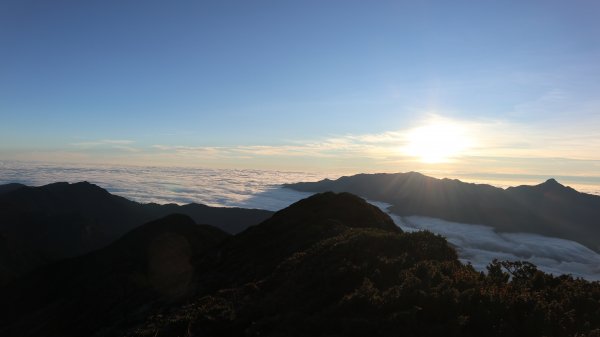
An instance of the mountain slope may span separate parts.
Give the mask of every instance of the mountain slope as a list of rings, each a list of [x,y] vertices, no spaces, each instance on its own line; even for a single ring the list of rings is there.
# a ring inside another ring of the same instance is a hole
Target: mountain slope
[[[458,180],[431,178],[415,172],[392,174],[362,174],[331,180],[324,180],[317,182],[290,184],[284,186],[300,191],[315,192],[329,191],[354,193],[368,199],[386,202],[392,204],[391,211],[400,215],[418,215],[439,218],[455,222],[490,225],[499,231],[510,232],[527,232],[563,238],[579,242],[596,251],[600,251],[600,197],[578,192],[562,185],[552,179],[540,185],[513,187],[505,190],[488,185],[465,183]]]
[[[4,285],[15,279],[38,266],[43,265],[50,261],[40,253],[24,248],[21,243],[6,237],[0,233],[0,286]]]
[[[54,336],[83,336],[102,329],[111,329],[122,324],[130,324],[138,319],[155,304],[177,302],[193,291],[194,260],[226,238],[228,234],[212,226],[195,224],[192,219],[184,215],[170,215],[137,228],[103,249],[75,258],[51,264],[28,275],[10,286],[2,295],[5,305],[2,309],[2,326],[12,324],[0,334],[14,336],[33,336],[37,335]]]
[[[295,253],[301,251],[322,240],[327,239],[356,228],[374,228],[397,233],[401,232],[390,217],[362,199],[347,193],[321,193],[299,201],[276,213],[270,218],[225,241],[213,255],[207,255],[201,269],[211,271],[201,278],[207,288],[213,289],[224,284],[237,285],[264,277],[270,273],[281,262]]]
[[[355,202],[357,198],[346,194],[322,193],[297,203],[281,211],[263,223],[227,240],[214,250],[224,257],[214,268],[221,274],[220,286],[200,294],[188,304],[162,311],[160,315],[151,315],[145,324],[129,330],[128,336],[454,336],[596,336],[600,331],[600,284],[573,279],[567,276],[555,277],[539,272],[533,265],[519,262],[493,262],[487,275],[459,262],[454,251],[443,238],[428,232],[403,233],[388,226],[385,214]],[[239,268],[250,264],[252,270],[239,272]]]
[[[0,194],[8,193],[21,188],[26,187],[25,185],[16,183],[12,183],[8,184],[0,185]]]
[[[198,336],[455,336],[591,337],[600,334],[600,284],[574,279],[568,276],[554,277],[538,271],[532,264],[517,262],[492,262],[486,275],[458,262],[456,253],[444,238],[428,232],[402,233],[386,214],[357,197],[346,193],[322,193],[301,201],[275,214],[269,219],[234,236],[229,236],[211,227],[194,225],[190,219],[180,215],[171,216],[138,228],[102,250],[48,266],[0,292],[4,301],[0,311],[0,334],[14,336],[151,336],[155,337]]]
[[[195,204],[180,206],[176,205],[140,204],[112,194],[97,186],[86,182],[72,184],[57,183],[36,187],[6,185],[0,186],[0,190],[7,191],[0,194],[0,235],[5,243],[5,253],[0,249],[0,269],[6,269],[11,276],[4,277],[4,282],[20,275],[47,261],[77,256],[105,246],[130,230],[146,222],[174,213],[188,214],[195,222],[210,224],[232,233],[238,232],[269,217],[273,212],[261,210],[233,208],[218,208]],[[8,251],[12,247],[18,247],[18,251]],[[16,265],[24,266],[16,269]]]
[[[581,242],[598,251],[600,235],[600,197],[593,195],[578,192],[570,187],[565,187],[552,178],[543,183],[535,186],[521,186],[508,188],[506,192],[521,205],[541,218],[540,223],[544,224],[558,236],[570,238]]]
[[[15,336],[33,336],[43,332],[48,336],[78,336],[96,333],[102,335],[101,328],[107,331],[118,331],[124,326],[133,325],[151,309],[170,307],[189,296],[203,295],[219,289],[241,285],[266,278],[284,261],[297,252],[304,250],[323,240],[356,230],[373,230],[388,233],[402,233],[387,215],[358,197],[348,194],[324,193],[301,201],[277,213],[272,217],[235,236],[228,237],[224,232],[209,226],[198,226],[189,218],[183,215],[172,215],[137,228],[103,249],[75,258],[48,265],[9,285],[0,295],[4,300],[1,326],[8,326],[0,334]],[[29,322],[34,316],[36,322]],[[454,252],[448,247],[452,257]]]

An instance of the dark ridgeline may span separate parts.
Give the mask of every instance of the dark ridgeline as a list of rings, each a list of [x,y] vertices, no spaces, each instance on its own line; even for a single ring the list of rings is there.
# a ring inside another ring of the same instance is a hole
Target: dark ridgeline
[[[223,277],[227,279],[226,283],[238,285],[265,277],[285,258],[296,252],[304,250],[316,242],[336,236],[352,228],[377,228],[392,232],[401,232],[400,228],[396,226],[389,216],[357,196],[346,193],[341,194],[323,193],[300,201],[278,212],[258,226],[254,226],[226,241],[218,252],[202,261],[206,269],[219,275],[217,283],[205,284],[210,288],[222,287]]]
[[[10,192],[21,188],[22,188],[27,186],[22,184],[16,183],[10,183],[8,184],[0,185],[0,195],[4,193]]]
[[[112,194],[97,186],[86,182],[72,184],[66,183],[56,183],[38,187],[29,187],[18,184],[0,185],[0,272],[0,285],[51,260],[77,256],[105,246],[130,230],[146,222],[174,213],[186,214],[196,222],[210,224],[230,233],[236,233],[250,226],[257,224],[272,215],[270,211],[250,209],[210,207],[198,204],[176,205],[141,204]]]
[[[197,226],[185,215],[173,215],[141,226],[107,247],[80,257],[52,264],[1,290],[0,336],[11,336],[343,336],[597,336],[600,332],[600,283],[544,274],[528,263],[492,263],[487,275],[459,262],[455,250],[441,237],[428,232],[403,233],[387,215],[358,197],[345,193],[322,193],[298,202],[239,234],[231,236],[209,226]]]
[[[290,184],[284,186],[298,191],[315,192],[331,191],[338,192],[350,192],[371,200],[382,201],[391,204],[391,211],[399,215],[417,215],[433,217],[463,223],[489,225],[502,232],[529,232],[572,240],[580,243],[600,253],[600,196],[581,193],[552,179],[536,186],[520,186],[503,189],[483,184],[464,183],[458,180],[432,178],[415,172],[391,174],[362,174],[344,177],[334,180],[327,179],[317,182],[309,182]]]

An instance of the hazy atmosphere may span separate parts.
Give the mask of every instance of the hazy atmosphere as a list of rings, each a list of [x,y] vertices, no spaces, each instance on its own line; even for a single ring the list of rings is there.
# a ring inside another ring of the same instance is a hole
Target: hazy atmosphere
[[[165,9],[161,1],[145,1],[142,9],[135,1],[54,2],[21,0],[0,3],[0,73],[0,159],[43,162],[266,169],[344,173],[382,171],[420,171],[435,175],[495,179],[493,175],[567,175],[598,180],[600,169],[600,81],[600,39],[599,4],[594,1],[509,1],[498,2],[446,1],[327,1],[280,2],[182,1]]]

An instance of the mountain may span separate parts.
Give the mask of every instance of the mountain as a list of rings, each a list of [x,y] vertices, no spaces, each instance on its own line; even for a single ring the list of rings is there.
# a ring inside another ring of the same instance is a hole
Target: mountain
[[[0,286],[5,284],[34,269],[38,266],[48,263],[50,260],[44,257],[44,255],[35,251],[25,248],[18,242],[0,234]]]
[[[306,192],[319,192],[328,191],[353,193],[371,200],[382,201],[392,205],[390,210],[396,214],[404,216],[416,215],[433,217],[455,222],[490,225],[500,232],[529,232],[576,241],[600,253],[600,196],[581,193],[562,185],[553,179],[534,186],[521,186],[503,189],[483,184],[464,183],[458,180],[432,178],[415,172],[391,174],[362,174],[344,177],[334,180],[327,179],[317,182],[308,182],[284,185],[285,187]]]
[[[75,258],[51,264],[10,285],[0,295],[5,300],[3,308],[0,334],[15,336],[33,336],[42,333],[48,336],[110,335],[126,326],[143,323],[139,318],[158,308],[179,308],[186,297],[196,298],[231,287],[244,287],[249,283],[260,281],[277,273],[282,263],[320,243],[343,237],[395,236],[402,233],[388,215],[352,194],[323,193],[300,201],[276,213],[270,218],[235,236],[229,236],[210,226],[196,226],[191,219],[181,215],[172,215],[137,228],[103,249]],[[443,239],[437,238],[434,248],[404,241],[401,246],[423,246],[423,250],[441,250],[445,256],[455,260],[456,255]]]
[[[51,264],[0,290],[4,305],[0,307],[0,334],[10,336],[150,336],[157,337],[196,336],[526,336],[598,336],[600,329],[600,284],[566,276],[556,277],[541,272],[526,262],[493,262],[485,275],[458,261],[456,253],[443,237],[427,232],[403,233],[388,216],[360,198],[347,193],[321,193],[300,201],[276,213],[270,218],[231,237],[213,227],[196,225],[184,215],[173,215],[137,228],[107,247],[80,257]]]
[[[274,212],[260,209],[249,209],[233,207],[215,207],[194,203],[184,205],[170,204],[159,205],[161,204],[150,203],[142,205],[143,211],[152,218],[157,218],[169,214],[176,213],[188,215],[198,223],[207,223],[219,228],[228,233],[233,234],[239,233],[249,227],[257,224],[271,216]]]
[[[196,222],[211,224],[230,233],[236,233],[269,217],[273,212],[253,209],[210,207],[198,204],[176,205],[141,204],[112,194],[97,186],[86,182],[72,184],[66,183],[56,183],[38,187],[30,187],[14,184],[0,186],[0,213],[0,268],[7,271],[0,279],[0,285],[12,279],[9,275],[18,276],[47,261],[80,255],[105,246],[130,230],[146,222],[174,213],[186,214]]]
[[[245,231],[225,241],[215,254],[206,256],[203,269],[210,271],[210,276],[203,279],[207,281],[205,287],[213,289],[224,284],[239,285],[268,275],[279,263],[288,257],[311,246],[316,242],[336,236],[351,229],[364,228],[375,228],[397,233],[402,232],[389,216],[357,196],[347,193],[336,194],[332,193],[322,193],[299,201],[280,211],[257,226],[250,227]]]
[[[10,192],[21,188],[26,187],[26,185],[15,183],[12,183],[8,184],[0,185],[0,194],[2,194]]]
[[[14,283],[9,291],[2,294],[3,301],[11,307],[3,306],[2,326],[11,321],[11,326],[0,333],[5,336],[29,335],[34,336],[85,336],[94,331],[113,328],[129,322],[150,309],[156,303],[171,303],[182,299],[191,292],[194,270],[193,260],[223,240],[230,234],[208,225],[198,225],[188,216],[174,214],[138,227],[103,249],[75,258],[61,261],[37,270]]]

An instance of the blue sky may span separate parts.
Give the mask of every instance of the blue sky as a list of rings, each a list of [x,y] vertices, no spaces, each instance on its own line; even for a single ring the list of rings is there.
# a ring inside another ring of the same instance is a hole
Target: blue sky
[[[110,1],[4,1],[0,2],[0,159],[197,166],[364,171],[400,171],[522,173],[556,174],[565,169],[575,175],[595,176],[600,174],[600,22],[600,2],[589,0],[559,1]],[[411,142],[410,132],[432,123],[457,126],[468,134],[471,143],[438,163],[427,163],[401,149]]]

